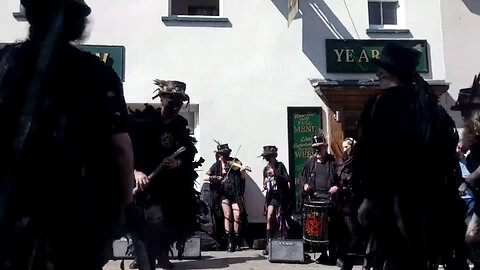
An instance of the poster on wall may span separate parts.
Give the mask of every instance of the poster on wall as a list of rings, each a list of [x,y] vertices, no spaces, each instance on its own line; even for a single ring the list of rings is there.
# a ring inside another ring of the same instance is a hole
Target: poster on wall
[[[313,153],[311,145],[311,138],[313,134],[316,134],[323,129],[322,124],[322,107],[288,107],[288,132],[289,154],[289,173],[295,180],[295,186],[296,206],[298,202],[301,188],[299,186],[299,177],[305,162]]]
[[[295,17],[299,9],[298,4],[298,0],[288,0],[288,12],[287,17],[288,21],[288,25],[289,27],[291,23]]]

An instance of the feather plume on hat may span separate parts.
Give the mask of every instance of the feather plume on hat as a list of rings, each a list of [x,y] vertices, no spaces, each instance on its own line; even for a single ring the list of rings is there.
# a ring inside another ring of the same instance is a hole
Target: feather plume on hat
[[[186,85],[185,83],[178,81],[171,81],[155,79],[153,84],[158,86],[158,88],[154,90],[154,93],[158,92],[152,99],[163,96],[168,96],[172,98],[179,98],[183,101],[187,101],[189,103],[190,99],[188,95],[185,93]]]

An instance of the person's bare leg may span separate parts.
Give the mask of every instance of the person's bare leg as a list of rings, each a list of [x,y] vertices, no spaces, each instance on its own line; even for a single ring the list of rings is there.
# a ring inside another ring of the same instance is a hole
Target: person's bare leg
[[[232,210],[230,206],[230,202],[226,199],[222,201],[222,208],[224,216],[224,227],[226,232],[233,232],[233,223]]]
[[[242,243],[240,235],[241,225],[242,220],[241,219],[241,213],[239,207],[237,203],[233,203],[232,206],[233,214],[234,218],[234,222],[235,242],[235,249],[238,251],[242,250],[241,249]]]
[[[273,229],[275,221],[275,217],[274,214],[275,206],[271,205],[269,205],[267,209],[267,230]]]
[[[235,249],[233,241],[234,234],[233,233],[233,223],[234,225],[232,214],[232,210],[230,206],[230,202],[226,199],[222,201],[222,207],[224,215],[224,225],[226,234],[227,242],[227,251],[232,253]]]
[[[235,233],[239,233],[240,231],[241,220],[240,211],[239,207],[237,203],[233,203],[232,206],[233,213],[234,219],[234,231]]]
[[[267,208],[267,218],[266,235],[267,245],[265,249],[262,253],[264,255],[268,255],[268,244],[269,240],[273,238],[274,233],[273,229],[274,229],[275,218],[274,211],[275,213],[275,208],[273,205],[269,205]]]

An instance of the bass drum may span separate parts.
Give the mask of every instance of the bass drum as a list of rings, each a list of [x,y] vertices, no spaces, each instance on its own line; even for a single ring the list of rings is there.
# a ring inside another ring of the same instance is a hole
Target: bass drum
[[[331,207],[331,202],[328,200],[309,200],[304,203],[302,220],[303,222],[303,238],[305,242],[313,246],[327,246],[329,242],[328,235],[329,208]]]

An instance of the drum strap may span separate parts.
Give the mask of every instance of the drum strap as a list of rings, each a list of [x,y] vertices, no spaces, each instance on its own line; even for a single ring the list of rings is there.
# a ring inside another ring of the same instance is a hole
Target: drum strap
[[[311,185],[315,183],[316,175],[316,165],[317,167],[316,163],[317,163],[315,158],[313,158],[312,161],[313,161],[313,165],[311,166],[310,175],[309,173],[310,178],[308,179],[309,183],[308,183],[310,187]]]

